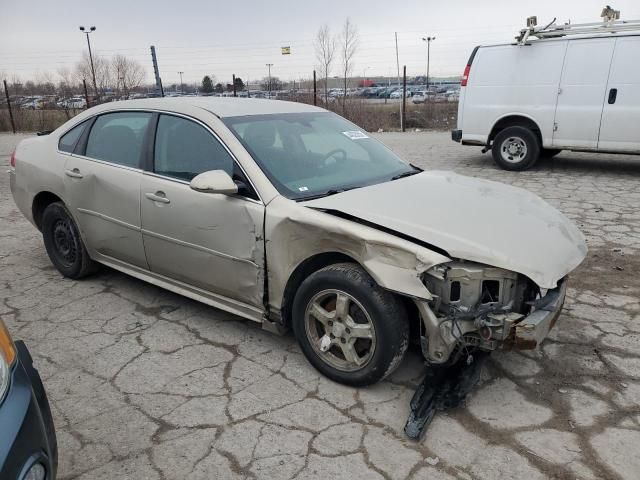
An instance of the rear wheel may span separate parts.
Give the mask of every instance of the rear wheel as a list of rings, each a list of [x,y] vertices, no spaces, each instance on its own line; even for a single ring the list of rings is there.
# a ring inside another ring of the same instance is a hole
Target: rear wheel
[[[503,169],[513,171],[520,171],[525,170],[533,166],[538,159],[540,154],[541,147],[538,139],[534,132],[525,127],[517,126],[512,126],[500,131],[493,140],[492,153],[495,162]]]
[[[343,263],[326,267],[309,276],[298,289],[293,304],[293,329],[302,351],[315,368],[334,381],[353,386],[363,386],[372,384],[386,377],[400,364],[408,346],[409,326],[404,305],[394,295],[378,286],[372,278],[357,264]]]
[[[61,274],[68,278],[79,279],[95,271],[97,265],[90,258],[80,236],[78,228],[70,214],[62,202],[54,202],[46,207],[42,216],[42,233],[46,250],[51,261]]]

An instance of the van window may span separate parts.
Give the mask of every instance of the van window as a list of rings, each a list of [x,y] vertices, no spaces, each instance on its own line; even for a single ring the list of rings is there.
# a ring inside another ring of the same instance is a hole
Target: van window
[[[215,170],[223,170],[233,177],[234,169],[234,160],[221,143],[212,134],[199,124],[183,118],[169,115],[161,115],[158,122],[154,153],[154,171],[159,174],[183,180],[189,181],[197,175],[206,171]]]
[[[58,148],[61,151],[71,153],[74,149],[78,140],[82,134],[88,123],[88,121],[86,121],[73,128],[61,137],[59,141]]]
[[[145,133],[151,117],[151,113],[139,112],[119,112],[101,115],[97,118],[92,128],[87,142],[86,153],[87,157],[98,159],[129,167],[139,168],[142,149]]]

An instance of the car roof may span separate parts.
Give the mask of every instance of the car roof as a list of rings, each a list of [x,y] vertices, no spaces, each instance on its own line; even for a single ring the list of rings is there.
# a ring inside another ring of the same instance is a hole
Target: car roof
[[[183,108],[196,107],[208,111],[221,118],[255,115],[313,112],[326,112],[324,109],[301,103],[278,100],[235,97],[166,97],[160,98],[139,99],[113,102],[96,107],[96,110],[108,111],[126,109],[154,109],[180,112]]]

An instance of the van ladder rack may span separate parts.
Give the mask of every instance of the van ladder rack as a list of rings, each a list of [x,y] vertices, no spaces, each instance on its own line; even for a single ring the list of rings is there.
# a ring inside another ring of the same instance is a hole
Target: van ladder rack
[[[640,20],[606,20],[599,22],[576,24],[568,24],[558,25],[554,22],[543,27],[535,26],[535,20],[529,23],[534,23],[526,28],[521,30],[519,35],[516,38],[518,45],[525,45],[527,41],[530,37],[535,37],[539,39],[562,37],[572,35],[595,34],[608,34],[629,31],[636,31],[640,32]]]

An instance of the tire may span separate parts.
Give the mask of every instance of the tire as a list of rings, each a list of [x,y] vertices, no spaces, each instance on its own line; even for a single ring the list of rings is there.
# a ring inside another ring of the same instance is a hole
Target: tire
[[[523,171],[533,166],[537,161],[540,155],[540,143],[535,133],[526,127],[516,126],[512,126],[500,131],[493,140],[492,151],[493,159],[501,168],[511,171]]]
[[[313,366],[330,379],[343,384],[359,387],[374,384],[389,375],[400,365],[409,344],[409,325],[404,305],[396,296],[378,286],[371,276],[355,263],[342,263],[328,266],[310,275],[300,286],[294,298],[292,313],[292,324],[295,335],[305,356]]]
[[[551,158],[557,155],[563,151],[560,149],[549,149],[543,148],[541,151],[541,156],[547,158]]]
[[[47,253],[52,263],[63,276],[74,279],[79,279],[95,271],[97,264],[90,259],[76,224],[65,206],[62,202],[54,202],[45,208],[42,219],[42,234]]]

